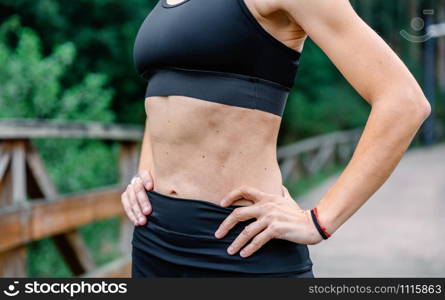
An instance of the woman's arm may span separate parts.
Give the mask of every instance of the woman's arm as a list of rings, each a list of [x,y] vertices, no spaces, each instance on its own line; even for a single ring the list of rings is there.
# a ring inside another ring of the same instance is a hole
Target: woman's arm
[[[384,41],[368,26],[359,18],[347,0],[269,0],[277,7],[287,12],[294,20],[328,56],[357,91],[372,107],[367,123],[352,158],[339,178],[317,205],[319,222],[332,234],[364,204],[383,184],[393,171],[423,122],[430,115],[431,108],[422,91],[414,78],[403,63]],[[258,220],[248,225],[232,244],[229,253],[234,255],[243,247],[242,257],[250,256],[272,238],[286,239],[298,243],[312,244],[317,243],[322,239],[311,220],[310,212],[301,210],[286,192],[281,196],[266,194],[250,187],[241,187],[226,196],[221,202],[221,206],[227,206],[237,199],[244,198],[254,201],[254,205],[236,209],[223,222],[215,234],[216,238],[222,238],[237,222],[255,218]],[[245,248],[246,242],[253,239]]]
[[[145,124],[145,129],[141,147],[138,171],[139,177],[137,177],[128,184],[126,189],[121,196],[121,201],[125,211],[130,220],[132,221],[135,226],[139,225],[143,225],[148,221],[146,216],[150,214],[152,209],[147,195],[146,190],[150,190],[153,189],[154,183],[151,175],[152,163],[152,150],[148,127],[148,119]]]
[[[431,112],[430,106],[417,82],[400,59],[380,37],[366,24],[359,18],[347,0],[281,0],[288,12],[311,38],[328,56],[351,84],[372,107],[367,123],[352,158],[339,178],[317,205],[320,221],[326,228],[329,233],[333,233],[373,195],[383,184],[394,170],[421,125]]]

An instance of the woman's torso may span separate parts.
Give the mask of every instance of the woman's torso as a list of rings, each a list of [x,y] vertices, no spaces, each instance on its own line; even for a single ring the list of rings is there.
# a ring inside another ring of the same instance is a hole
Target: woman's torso
[[[145,103],[151,147],[152,174],[155,182],[155,191],[172,196],[209,201],[216,204],[230,191],[242,185],[249,185],[268,193],[280,194],[282,179],[276,157],[276,143],[282,116],[261,110],[223,104],[192,97],[177,95],[147,96]],[[262,5],[254,0],[244,0],[246,5],[262,27],[284,45],[300,50],[304,38],[300,31],[295,31],[295,26],[289,23],[287,18],[283,13],[275,12],[266,18],[260,16],[258,9]],[[242,199],[236,203],[241,205],[250,203]],[[170,10],[180,8],[183,3],[175,7],[165,8]],[[202,24],[203,29],[212,24]],[[202,0],[188,0],[187,3]],[[251,34],[261,34],[257,30]]]
[[[152,173],[155,184],[155,190],[161,193],[179,197],[211,201],[217,203],[228,192],[242,185],[250,185],[266,192],[278,194],[281,187],[281,176],[276,159],[276,142],[280,121],[279,117],[259,111],[251,111],[247,109],[178,96],[152,97],[146,100],[146,107],[149,112],[148,125],[153,155],[152,160]]]

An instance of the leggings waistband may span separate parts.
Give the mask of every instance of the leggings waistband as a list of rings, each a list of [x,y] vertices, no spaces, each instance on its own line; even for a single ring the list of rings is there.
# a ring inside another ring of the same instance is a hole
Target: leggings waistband
[[[149,191],[148,196],[153,209],[145,226],[135,226],[132,241],[134,247],[149,255],[178,265],[225,271],[245,273],[259,273],[263,274],[272,273],[303,271],[311,270],[312,265],[307,246],[279,239],[272,239],[250,257],[242,258],[239,254],[229,255],[226,250],[230,244],[241,232],[247,224],[256,221],[254,219],[238,223],[223,239],[214,238],[214,233],[221,223],[237,206],[223,207],[207,201],[179,198],[164,195],[154,191]]]
[[[208,201],[180,198],[164,195],[154,191],[148,191],[148,195],[153,209],[151,214],[148,219],[155,224],[163,229],[173,231],[180,234],[187,234],[204,238],[208,238],[215,239],[214,234],[222,221],[236,208],[241,206],[235,205],[227,207],[223,207]],[[234,238],[236,234],[241,232],[245,226],[254,221],[253,219],[247,221],[241,222],[231,230],[228,237]]]

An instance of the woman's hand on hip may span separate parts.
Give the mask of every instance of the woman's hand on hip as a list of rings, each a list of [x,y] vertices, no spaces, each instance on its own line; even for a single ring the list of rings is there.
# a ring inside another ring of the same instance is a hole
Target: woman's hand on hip
[[[235,201],[241,199],[246,199],[255,203],[253,205],[236,208],[221,224],[215,233],[215,237],[222,238],[239,222],[255,218],[256,220],[245,227],[238,237],[235,239],[227,250],[229,254],[235,254],[242,248],[240,254],[243,258],[251,255],[259,249],[271,239],[281,239],[302,244],[318,244],[322,239],[312,221],[310,211],[301,209],[297,203],[293,200],[288,191],[283,185],[282,190],[282,196],[278,195],[268,194],[252,187],[244,186],[231,192],[221,200],[220,204],[224,207],[230,206]]]
[[[143,170],[139,175],[134,177],[121,196],[121,201],[128,218],[132,221],[135,226],[142,225],[146,224],[147,220],[147,215],[151,214],[152,208],[148,198],[146,191],[152,190],[154,185],[152,177],[150,172]]]

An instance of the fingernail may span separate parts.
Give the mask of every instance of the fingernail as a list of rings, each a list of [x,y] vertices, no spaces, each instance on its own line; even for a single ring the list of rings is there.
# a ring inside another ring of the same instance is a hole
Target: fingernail
[[[232,248],[234,247],[230,246],[227,251],[229,254],[233,254],[234,249]]]
[[[245,257],[247,253],[243,250],[240,252],[240,256]]]
[[[143,213],[148,213],[149,211],[149,207],[147,206],[145,206],[143,210],[145,212]]]
[[[218,238],[219,238],[220,234],[221,234],[220,230],[217,230],[215,233],[215,237]]]
[[[139,223],[143,223],[145,221],[144,218],[140,218],[138,219]]]

